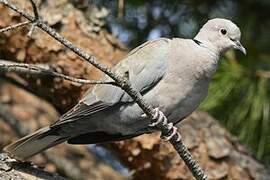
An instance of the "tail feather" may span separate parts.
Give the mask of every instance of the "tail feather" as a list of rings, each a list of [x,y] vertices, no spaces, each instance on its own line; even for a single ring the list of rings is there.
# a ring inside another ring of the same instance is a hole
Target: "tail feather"
[[[4,150],[7,153],[11,156],[19,160],[24,161],[29,158],[51,147],[61,143],[67,140],[68,138],[69,137],[64,137],[57,133],[49,127],[45,127],[29,135],[24,137],[13,143],[5,147]]]

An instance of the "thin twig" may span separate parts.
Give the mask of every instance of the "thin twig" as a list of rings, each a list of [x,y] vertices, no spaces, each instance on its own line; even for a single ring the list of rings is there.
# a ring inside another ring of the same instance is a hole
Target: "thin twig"
[[[39,16],[38,9],[35,2],[33,0],[29,0],[32,6],[35,18],[37,21],[39,18]]]
[[[31,38],[37,24],[36,22],[33,22],[28,33],[27,34],[28,37]]]
[[[29,31],[27,34],[27,36],[31,38],[36,26],[37,26],[37,22],[38,22],[40,18],[39,16],[38,9],[35,2],[33,1],[35,0],[29,0],[32,6],[34,14],[35,20],[36,21],[33,21]]]
[[[6,32],[12,30],[16,29],[23,26],[27,25],[31,23],[30,21],[24,21],[26,22],[22,22],[14,25],[10,25],[10,26],[0,29],[0,33]]]
[[[51,68],[47,65],[43,65],[39,64],[35,65],[31,64],[19,63],[3,60],[0,59],[0,72],[13,72],[21,74],[41,75],[47,75],[59,78],[70,81],[75,83],[84,84],[108,84],[115,85],[115,82],[111,81],[107,81],[91,80],[82,79],[76,78],[69,76],[56,72]]]
[[[99,63],[97,59],[94,56],[90,55],[63,37],[53,29],[43,22],[42,20],[37,21],[37,26],[47,33],[59,42],[79,56],[84,60],[90,63],[97,68],[103,72],[111,78],[128,94],[129,94],[151,120],[152,122],[154,119],[154,111],[153,107],[149,104],[145,102],[141,94],[133,89],[132,86],[128,80],[122,76],[117,75],[117,74],[104,65]],[[196,179],[207,179],[207,177],[196,161],[195,161],[185,145],[183,143],[178,132],[170,140],[171,143],[182,158]],[[18,13],[30,21],[35,22],[35,18],[30,15],[7,1],[8,0],[0,0],[4,5]],[[170,129],[167,123],[163,125],[159,124],[161,125],[156,126],[161,130],[164,135],[170,134],[171,127]]]

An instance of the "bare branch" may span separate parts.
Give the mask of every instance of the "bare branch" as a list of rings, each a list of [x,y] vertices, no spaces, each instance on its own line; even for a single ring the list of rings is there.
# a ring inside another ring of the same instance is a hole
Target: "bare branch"
[[[36,179],[59,180],[66,180],[66,178],[60,176],[54,173],[52,173],[46,172],[41,169],[37,168],[36,166],[29,163],[24,163],[18,162],[11,158],[6,154],[4,153],[0,153],[0,179],[18,179],[22,180],[29,179]]]
[[[74,83],[85,84],[105,84],[118,85],[114,82],[112,81],[108,81],[90,80],[76,78],[69,76],[56,72],[50,67],[47,65],[42,64],[32,65],[34,64],[17,63],[0,59],[0,72],[13,72],[21,74],[41,75],[47,75],[59,78],[70,81]]]
[[[10,25],[10,26],[0,29],[0,33],[6,32],[12,30],[16,29],[20,27],[22,27],[29,24],[30,23],[32,22],[29,21],[24,21],[26,22],[22,22],[14,25]]]
[[[83,50],[76,46],[58,33],[41,20],[36,21],[35,17],[33,17],[27,13],[20,9],[14,5],[8,2],[8,0],[0,0],[4,5],[13,10],[30,21],[33,22],[37,22],[37,26],[59,42],[79,56],[84,60],[90,63],[97,68],[103,72],[116,82],[126,93],[130,95],[133,99],[150,119],[152,123],[156,121],[153,107],[150,104],[146,103],[141,94],[132,88],[132,86],[128,80],[122,75],[118,75],[114,72],[104,65],[99,63],[97,59],[94,56],[90,55]],[[182,142],[180,134],[177,131],[170,140],[171,143],[185,162],[188,167],[196,179],[208,179],[204,172],[198,164],[193,158],[186,146]],[[171,135],[171,126],[168,125],[168,123],[164,124],[165,123],[159,123],[155,126],[161,130],[162,134],[167,136]]]
[[[37,21],[39,19],[39,15],[37,7],[35,2],[33,1],[35,0],[29,0],[32,6],[35,18]]]
[[[28,37],[31,38],[37,24],[36,22],[33,22],[28,33],[27,34]]]
[[[32,23],[32,24],[28,33],[27,32],[27,36],[31,38],[36,26],[37,26],[37,21],[39,21],[39,17],[40,19],[37,7],[34,1],[35,0],[29,0],[32,6],[35,18],[34,17],[35,21],[33,22]]]

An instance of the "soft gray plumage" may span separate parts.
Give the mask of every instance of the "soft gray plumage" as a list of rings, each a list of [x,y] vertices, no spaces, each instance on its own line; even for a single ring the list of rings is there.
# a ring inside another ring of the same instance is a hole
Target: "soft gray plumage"
[[[176,38],[170,39],[162,38],[145,43],[130,52],[114,69],[118,73],[123,74],[128,73],[130,81],[134,89],[141,92],[146,101],[154,107],[158,107],[167,117],[170,122],[176,123],[190,114],[197,107],[207,94],[208,86],[210,80],[217,67],[220,55],[225,51],[231,48],[239,49],[245,54],[245,50],[240,43],[240,38],[241,34],[239,28],[229,20],[221,19],[214,19],[207,22],[201,29],[194,39],[184,39]],[[143,112],[124,91],[117,87],[110,85],[96,85],[92,91],[88,91],[80,102],[72,109],[64,115],[55,123],[19,140],[5,148],[5,151],[9,153],[17,159],[24,160],[42,151],[58,144],[62,142],[67,141],[72,144],[86,144],[120,140],[136,136],[145,133],[151,132],[153,130],[148,128],[149,120],[143,119],[142,116]],[[108,76],[103,79],[109,79]]]

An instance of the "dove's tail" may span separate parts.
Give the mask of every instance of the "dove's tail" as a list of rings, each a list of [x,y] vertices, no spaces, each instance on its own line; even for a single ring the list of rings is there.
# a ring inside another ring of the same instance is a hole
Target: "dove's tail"
[[[51,147],[59,144],[67,140],[68,138],[69,137],[64,137],[57,132],[58,131],[49,127],[45,127],[29,135],[24,137],[13,143],[9,145],[4,148],[4,151],[8,153],[8,154],[16,159],[23,161],[47,149]]]

